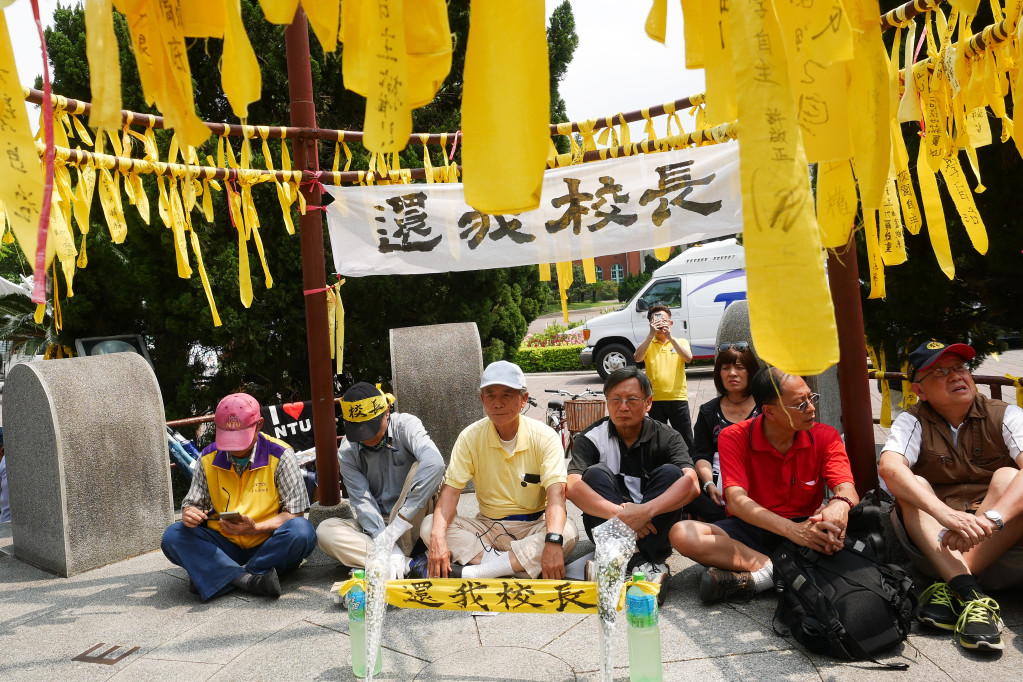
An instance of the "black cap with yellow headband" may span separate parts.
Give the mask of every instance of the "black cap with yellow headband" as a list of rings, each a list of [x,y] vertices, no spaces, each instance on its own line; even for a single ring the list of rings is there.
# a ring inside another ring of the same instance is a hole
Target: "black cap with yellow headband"
[[[366,382],[359,382],[347,390],[342,399],[341,405],[346,437],[349,441],[360,442],[372,439],[379,431],[381,422],[389,407],[394,401],[394,396]]]

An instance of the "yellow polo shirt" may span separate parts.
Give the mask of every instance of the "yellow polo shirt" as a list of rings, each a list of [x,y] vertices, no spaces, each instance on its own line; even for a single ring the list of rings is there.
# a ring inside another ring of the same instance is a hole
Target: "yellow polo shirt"
[[[489,518],[500,519],[510,515],[528,514],[544,510],[546,506],[546,488],[557,483],[564,483],[567,479],[565,456],[560,439],[553,429],[532,418],[520,416],[515,449],[510,455],[503,447],[493,422],[486,417],[472,424],[462,431],[455,443],[443,483],[462,490],[470,479],[474,480],[480,512]]]
[[[676,351],[670,341],[661,342],[655,338],[651,342],[644,359],[647,375],[653,387],[653,401],[687,401],[687,387],[685,371],[685,364],[682,358]],[[676,342],[691,354],[691,349],[687,340],[676,338]]]

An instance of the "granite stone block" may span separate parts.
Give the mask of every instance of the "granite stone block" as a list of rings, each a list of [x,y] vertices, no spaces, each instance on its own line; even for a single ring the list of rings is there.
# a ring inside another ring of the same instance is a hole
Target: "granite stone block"
[[[169,463],[162,396],[151,366],[135,353],[117,353],[108,355],[19,364],[9,372],[5,387],[5,437],[12,518],[13,552],[19,559],[66,577],[158,548],[163,531],[173,520]]]
[[[446,463],[459,433],[467,426],[485,416],[479,396],[479,387],[483,364],[480,337],[475,323],[458,323],[391,329],[390,336],[392,383],[398,411],[412,413],[421,419]]]

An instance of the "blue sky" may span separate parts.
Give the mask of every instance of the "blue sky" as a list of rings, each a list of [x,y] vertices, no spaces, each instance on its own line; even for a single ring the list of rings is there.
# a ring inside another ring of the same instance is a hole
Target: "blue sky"
[[[680,2],[668,2],[668,34],[665,46],[646,37],[644,25],[652,0],[571,0],[580,42],[561,88],[571,120],[581,120],[641,109],[704,91],[704,75],[702,70],[685,70]],[[20,80],[29,86],[42,71],[41,55],[29,0],[17,0],[5,10],[12,35]],[[41,17],[48,23],[58,0],[40,0]],[[545,0],[548,16],[561,0]],[[687,132],[693,129],[693,119],[683,115],[682,120]],[[632,124],[633,137],[642,136],[642,124]],[[658,120],[658,134],[664,135],[664,122]],[[30,117],[34,122],[38,115],[33,112]]]

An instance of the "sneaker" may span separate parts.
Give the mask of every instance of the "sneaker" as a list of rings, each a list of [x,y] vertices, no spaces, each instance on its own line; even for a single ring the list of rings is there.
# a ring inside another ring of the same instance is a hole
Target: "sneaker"
[[[1003,628],[1002,622],[999,615],[999,606],[994,599],[984,596],[965,603],[955,626],[955,638],[962,647],[969,649],[1003,650],[1003,644],[1000,634]]]
[[[947,584],[943,582],[935,582],[922,593],[919,601],[920,605],[917,614],[917,619],[922,623],[936,628],[950,631],[955,630],[963,608],[963,603],[954,594]]]
[[[449,573],[448,577],[458,579],[462,578],[463,565],[452,561],[449,564]]]
[[[755,594],[755,587],[752,575],[749,571],[736,572],[717,568],[709,568],[702,576],[699,588],[699,596],[706,605],[724,599],[729,599],[735,597],[745,601],[751,601]]]
[[[253,594],[276,598],[281,596],[282,592],[280,583],[276,568],[272,567],[264,574],[254,575],[248,584],[246,590]]]
[[[405,574],[405,578],[410,579],[424,579],[428,577],[428,556],[424,553],[416,556],[411,559],[408,569]]]

